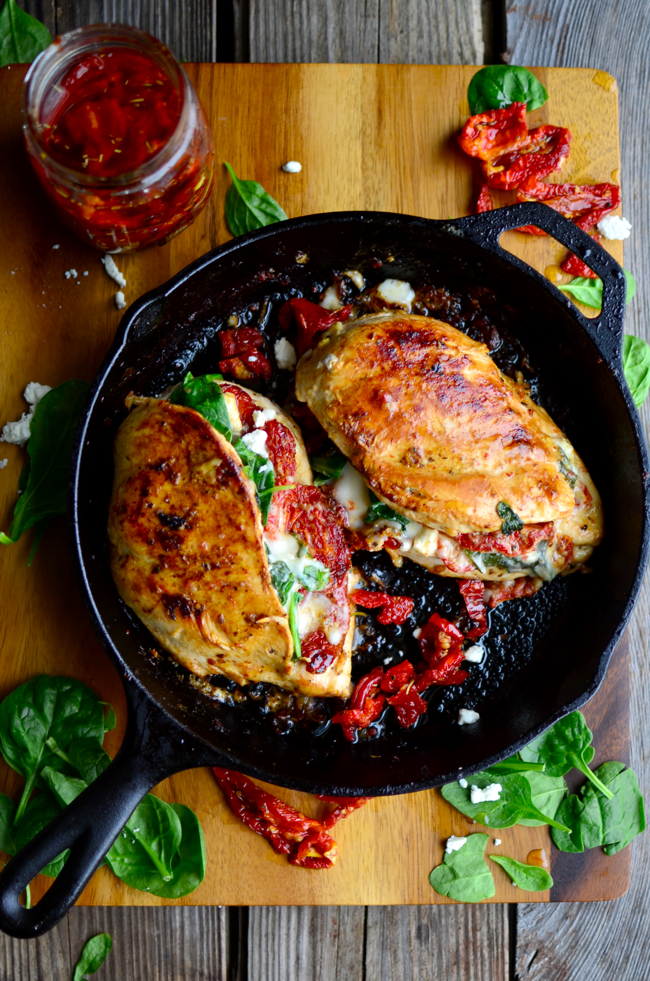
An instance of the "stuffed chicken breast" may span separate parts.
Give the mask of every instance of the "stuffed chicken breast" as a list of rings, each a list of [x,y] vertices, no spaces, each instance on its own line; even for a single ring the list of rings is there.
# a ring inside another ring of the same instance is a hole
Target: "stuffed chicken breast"
[[[470,579],[505,580],[529,576],[544,580],[582,565],[603,536],[603,521],[600,497],[585,467],[568,440],[545,411],[533,402],[525,388],[502,373],[490,357],[487,347],[440,320],[392,310],[336,324],[301,358],[296,371],[296,396],[308,406],[349,462],[332,492],[348,511],[348,524],[360,539],[359,547],[388,548],[417,561],[438,574]],[[383,517],[376,521],[373,501],[383,506]]]
[[[311,471],[299,430],[277,405],[245,388],[206,377],[185,382],[168,400],[130,398],[131,412],[118,431],[114,446],[115,474],[108,524],[111,572],[121,596],[159,641],[182,664],[198,676],[221,674],[242,685],[266,681],[305,695],[346,696],[350,689],[350,666],[353,620],[348,592],[350,559],[336,507],[311,481]]]

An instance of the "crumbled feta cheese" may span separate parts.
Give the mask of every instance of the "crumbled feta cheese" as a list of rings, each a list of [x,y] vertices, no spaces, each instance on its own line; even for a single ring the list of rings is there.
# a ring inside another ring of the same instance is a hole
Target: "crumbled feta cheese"
[[[333,486],[333,494],[335,498],[348,512],[349,527],[354,530],[358,530],[364,526],[364,520],[370,504],[368,489],[360,473],[348,462],[344,467],[340,477]]]
[[[66,271],[65,270],[64,275],[66,279],[76,279],[78,274],[77,273],[76,269],[72,268]]]
[[[465,651],[464,650],[463,656],[465,660],[474,663],[481,663],[485,653],[483,648],[478,645],[473,645]]]
[[[121,290],[115,293],[114,299],[117,309],[120,310],[124,309],[127,306],[124,294]]]
[[[112,279],[122,288],[126,287],[127,283],[126,279],[117,267],[115,262],[111,255],[107,253],[100,260],[104,266],[106,272],[111,279]]]
[[[471,802],[474,804],[497,801],[500,799],[500,793],[503,787],[498,783],[491,783],[484,788],[480,788],[475,785],[471,785]]]
[[[377,289],[377,296],[385,302],[390,305],[403,307],[408,312],[410,312],[412,302],[415,297],[415,293],[411,286],[408,282],[395,279],[387,279],[380,284]]]
[[[242,436],[242,440],[250,451],[262,457],[268,458],[268,453],[266,448],[267,434],[263,429],[256,429],[251,432]]]
[[[60,245],[58,244],[54,244],[52,247],[53,250],[58,250],[60,247]]]
[[[479,713],[471,709],[461,708],[458,717],[458,724],[461,725],[472,724],[478,721],[480,717]]]
[[[338,363],[338,358],[333,354],[329,354],[324,358],[323,363],[328,371],[333,371]]]
[[[30,382],[25,389],[23,395],[30,406],[29,412],[23,414],[19,420],[5,424],[3,428],[0,440],[24,447],[31,436],[30,426],[37,406],[46,393],[50,391],[51,387],[34,382]]]
[[[3,458],[5,459],[0,460],[0,470],[5,468],[8,464],[9,462],[8,458]]]
[[[447,840],[445,848],[445,853],[449,854],[458,850],[464,846],[467,841],[466,837],[451,835]]]
[[[327,628],[326,626],[325,631],[326,637],[329,643],[336,646],[340,643],[343,637],[342,633],[337,627],[333,627]]]
[[[285,337],[279,339],[275,342],[274,349],[275,356],[278,367],[282,370],[293,370],[297,362],[297,354],[295,348]]]
[[[334,311],[340,309],[342,306],[336,285],[330,285],[324,292],[319,304],[323,308],[327,310]]]
[[[494,839],[494,844],[495,846],[499,846],[502,844],[502,840],[497,838]]]
[[[282,166],[282,170],[288,173],[299,173],[302,169],[302,165],[297,161],[289,161]]]
[[[418,627],[413,630],[412,635],[415,639],[419,639],[421,635],[422,631],[422,627]]]
[[[632,225],[626,218],[611,214],[604,217],[597,225],[598,231],[608,240],[626,240],[630,235]]]
[[[84,270],[82,275],[85,277],[87,277],[89,275],[89,271],[88,270]]]
[[[420,554],[427,557],[432,555],[436,550],[438,546],[439,533],[436,529],[425,527],[413,538],[412,548]]]
[[[256,428],[263,428],[266,423],[276,419],[276,413],[274,409],[270,408],[253,411],[253,420]]]
[[[458,782],[461,788],[466,789],[468,786],[468,781],[464,778],[459,778]]]
[[[363,276],[360,271],[356,270],[345,270],[344,275],[348,277],[361,292],[365,286],[365,280]]]

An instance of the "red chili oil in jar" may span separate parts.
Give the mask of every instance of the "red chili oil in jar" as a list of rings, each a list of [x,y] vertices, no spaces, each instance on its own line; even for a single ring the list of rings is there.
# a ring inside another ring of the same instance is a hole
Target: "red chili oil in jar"
[[[103,251],[128,252],[163,243],[189,225],[208,201],[213,179],[213,153],[209,127],[193,87],[185,73],[166,48],[147,33],[122,25],[93,25],[61,36],[34,62],[26,77],[24,94],[25,138],[32,165],[48,196],[68,225],[83,239]]]

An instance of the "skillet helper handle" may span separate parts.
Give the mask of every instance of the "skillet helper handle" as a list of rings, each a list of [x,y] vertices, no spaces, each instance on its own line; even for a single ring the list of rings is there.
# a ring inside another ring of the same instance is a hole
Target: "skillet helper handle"
[[[0,874],[0,930],[18,939],[29,939],[42,935],[56,925],[74,904],[140,801],[162,779],[188,766],[181,758],[173,722],[157,719],[146,697],[132,690],[127,693],[129,712],[126,732],[120,751],[105,771],[12,859]],[[70,849],[70,854],[62,870],[42,899],[28,911],[18,900],[26,887],[44,867],[66,849]],[[203,761],[198,759],[189,766],[201,765]]]
[[[626,279],[622,268],[610,254],[588,234],[547,205],[539,202],[528,202],[494,210],[460,219],[452,224],[459,226],[463,232],[483,246],[488,243],[494,252],[504,252],[499,243],[500,235],[505,231],[515,229],[525,225],[537,226],[564,245],[584,262],[603,281],[603,296],[601,313],[595,318],[586,318],[576,311],[590,333],[596,332],[608,338],[612,353],[619,358],[622,344],[626,289]],[[563,293],[564,303],[572,303]]]

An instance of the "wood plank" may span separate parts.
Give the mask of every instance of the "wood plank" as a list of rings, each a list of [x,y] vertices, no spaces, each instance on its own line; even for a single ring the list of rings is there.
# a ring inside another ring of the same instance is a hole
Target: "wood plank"
[[[650,171],[644,127],[650,107],[645,58],[638,40],[650,31],[650,8],[640,0],[621,0],[615,6],[563,0],[538,0],[532,3],[509,3],[507,12],[508,50],[511,63],[584,66],[606,71],[617,80],[619,90],[622,157],[623,212],[633,224],[633,232],[625,247],[626,265],[637,278],[638,292],[627,310],[626,330],[650,340],[650,192]],[[598,981],[622,976],[628,981],[646,981],[648,968],[643,955],[650,933],[650,917],[645,896],[650,870],[650,841],[647,835],[632,843],[632,881],[627,896],[612,905],[598,904],[587,906],[568,904],[545,909],[543,914],[532,905],[519,906],[516,970],[529,981],[560,977],[568,981],[590,977]],[[650,680],[647,625],[650,620],[650,584],[647,577],[630,626],[632,679],[631,718],[631,760],[643,789],[650,780],[650,758],[647,721],[650,710]],[[641,414],[648,434],[650,415],[647,404]]]
[[[364,974],[364,942],[365,912],[363,907],[335,906],[307,907],[285,906],[251,908],[249,915],[248,948],[248,981],[355,981],[374,976]]]
[[[490,906],[460,905],[456,907],[369,907],[367,911],[365,977],[369,979],[390,979],[394,981],[485,981],[506,981],[509,977],[509,943],[508,906],[502,904]],[[541,905],[539,910],[546,910],[547,906]]]
[[[456,3],[431,4],[416,0],[283,0],[270,4],[264,0],[249,0],[248,19],[249,60],[253,62],[301,62],[447,64],[481,64],[484,56],[483,25],[481,0],[460,0]]]
[[[21,0],[20,4],[25,10],[45,23],[53,36],[87,24],[104,23],[125,23],[139,27],[163,41],[178,58],[190,62],[215,61],[217,57],[217,12],[218,0],[185,0],[181,3],[170,0],[158,0],[154,3],[147,0],[64,0],[58,4],[53,0]]]

